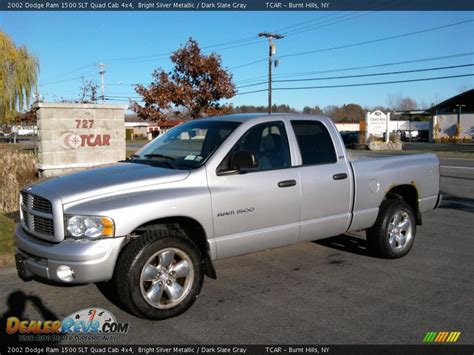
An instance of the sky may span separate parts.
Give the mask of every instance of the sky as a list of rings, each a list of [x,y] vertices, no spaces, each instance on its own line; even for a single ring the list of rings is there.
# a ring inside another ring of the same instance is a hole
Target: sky
[[[353,44],[473,19],[474,12],[403,12],[383,11],[361,12],[273,12],[269,11],[253,12],[136,12],[0,12],[0,29],[10,35],[17,45],[25,45],[40,60],[39,92],[46,101],[53,101],[63,98],[73,99],[78,97],[82,74],[86,79],[100,83],[98,63],[106,63],[105,84],[105,95],[120,97],[137,96],[130,83],[150,84],[152,70],[161,67],[167,70],[172,68],[168,53],[175,50],[185,43],[189,37],[196,39],[205,52],[212,50],[221,55],[223,66],[229,68],[240,93],[267,88],[265,85],[246,87],[242,86],[265,81],[268,69],[267,57],[268,51],[267,43],[256,34],[263,31],[278,31],[289,35],[285,38],[277,41],[277,58],[281,56],[278,67],[274,69],[274,80],[356,75],[468,64],[474,64],[474,22],[395,39],[292,57],[283,57],[291,54]],[[441,80],[373,86],[275,91],[273,97],[273,104],[287,104],[300,110],[305,106],[324,106],[357,103],[365,107],[387,106],[390,96],[408,96],[418,101],[423,108],[474,87],[474,76]],[[474,73],[474,66],[441,70],[374,77],[350,78],[301,82],[274,83],[274,87],[342,85],[351,84],[435,77]],[[267,105],[267,92],[234,96],[229,102],[235,105]],[[451,58],[373,68],[330,72],[334,70],[461,54],[471,54]],[[118,98],[110,103],[128,103],[127,99]],[[307,72],[329,72],[302,75]],[[238,67],[259,60],[256,64]],[[204,47],[234,42],[209,48]]]

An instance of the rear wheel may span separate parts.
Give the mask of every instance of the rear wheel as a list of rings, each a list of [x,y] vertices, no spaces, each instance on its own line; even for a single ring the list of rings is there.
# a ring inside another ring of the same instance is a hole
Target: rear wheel
[[[381,205],[378,217],[374,226],[367,230],[367,240],[369,249],[374,254],[381,257],[394,259],[405,256],[410,250],[414,242],[416,231],[416,222],[414,213],[411,207],[403,200],[384,200]]]
[[[203,281],[203,274],[202,259],[199,250],[191,240],[187,239],[182,231],[171,229],[165,229],[154,231],[149,231],[126,246],[117,263],[117,269],[114,277],[119,297],[122,303],[133,313],[138,316],[153,319],[164,319],[176,316],[184,312],[194,303],[200,292]]]

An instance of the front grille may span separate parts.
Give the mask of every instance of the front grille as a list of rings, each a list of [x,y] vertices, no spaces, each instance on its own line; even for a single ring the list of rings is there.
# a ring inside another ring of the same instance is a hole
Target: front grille
[[[26,207],[22,206],[22,210],[23,218],[24,223],[28,230],[29,228],[30,230],[30,222],[29,213],[27,211]]]
[[[32,218],[32,224],[33,230],[44,235],[48,235],[53,236],[54,234],[54,223],[52,219],[42,217],[33,215]]]
[[[42,197],[38,196],[22,191],[21,194],[21,209],[23,218],[22,221],[24,229],[39,237],[50,239],[54,238],[54,229],[53,210],[52,203],[48,200]]]
[[[33,208],[34,210],[46,213],[52,214],[52,205],[50,201],[44,198],[37,196],[33,195]]]

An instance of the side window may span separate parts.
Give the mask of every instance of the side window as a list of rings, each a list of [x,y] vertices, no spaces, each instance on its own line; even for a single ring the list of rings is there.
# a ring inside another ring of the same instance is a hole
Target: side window
[[[270,122],[257,125],[249,129],[240,139],[235,145],[220,165],[218,170],[226,170],[231,169],[230,164],[232,155],[239,151],[244,151],[252,153],[255,157],[258,166],[248,171],[250,172],[272,170],[290,167],[291,163],[289,147],[287,136],[283,122]]]
[[[337,159],[335,149],[330,135],[327,129],[321,122],[315,121],[291,121],[294,130],[302,157],[303,165],[310,165],[336,163]]]

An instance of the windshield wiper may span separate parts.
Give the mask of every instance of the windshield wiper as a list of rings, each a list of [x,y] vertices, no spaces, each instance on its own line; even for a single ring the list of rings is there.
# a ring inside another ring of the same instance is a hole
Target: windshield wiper
[[[145,154],[144,157],[147,158],[158,158],[167,159],[164,161],[158,163],[164,164],[168,164],[167,165],[174,169],[178,169],[178,168],[175,163],[172,162],[176,159],[173,157],[161,154],[155,153],[151,153],[149,154]],[[136,156],[139,158],[140,158],[140,156]]]
[[[165,155],[156,153],[151,153],[149,154],[145,154],[144,157],[151,158],[155,157],[160,158],[171,160],[175,160],[176,159],[170,156]]]

